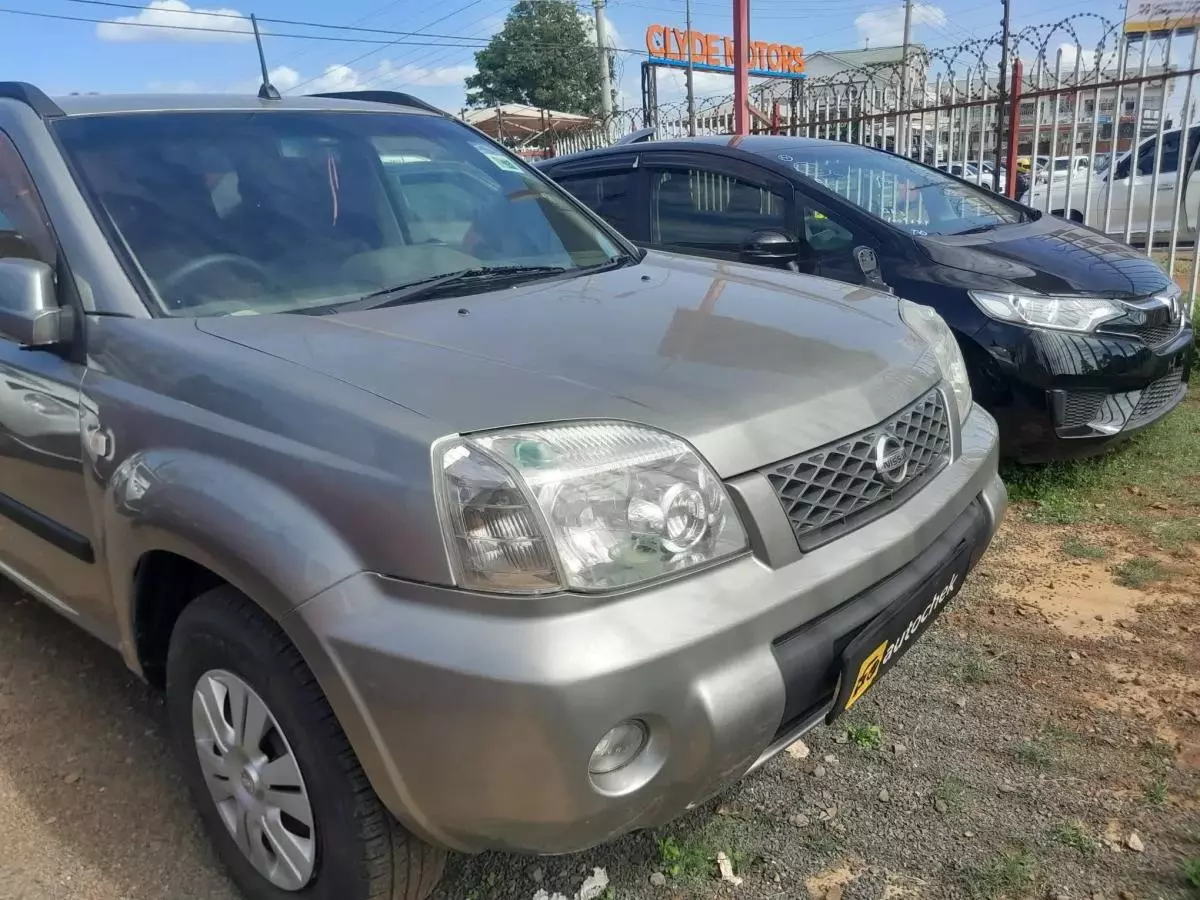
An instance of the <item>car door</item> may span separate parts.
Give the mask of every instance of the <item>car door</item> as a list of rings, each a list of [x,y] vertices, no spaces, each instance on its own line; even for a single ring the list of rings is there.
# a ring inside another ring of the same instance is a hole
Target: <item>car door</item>
[[[84,483],[80,423],[80,389],[84,366],[48,349],[26,349],[0,335],[0,570],[104,637],[111,624],[96,597],[106,592],[96,590],[98,576],[94,562],[93,526]],[[59,250],[35,186],[17,149],[7,135],[0,130],[0,258],[24,257],[39,260],[57,269]]]
[[[792,182],[774,172],[749,162],[717,154],[689,151],[668,150],[642,153],[639,166],[645,171],[648,219],[648,245],[664,250],[727,260],[744,260],[749,240],[756,235],[777,234],[796,242],[798,233]],[[783,266],[791,260],[780,259],[770,264]]]
[[[569,162],[559,166],[548,166],[543,170],[562,187],[603,218],[625,237],[639,244],[644,244],[648,236],[648,221],[642,196],[642,174],[638,167],[638,154],[619,154]]]

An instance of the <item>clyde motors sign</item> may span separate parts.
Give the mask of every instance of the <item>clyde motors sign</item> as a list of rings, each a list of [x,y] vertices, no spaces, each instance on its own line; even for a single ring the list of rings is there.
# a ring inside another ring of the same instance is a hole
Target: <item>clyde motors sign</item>
[[[688,42],[691,42],[693,68],[699,70],[733,73],[735,53],[733,37],[677,29],[659,24],[651,24],[646,31],[646,45],[651,63],[674,67],[687,67]],[[750,41],[747,57],[751,75],[791,78],[804,78],[803,47],[770,42]]]

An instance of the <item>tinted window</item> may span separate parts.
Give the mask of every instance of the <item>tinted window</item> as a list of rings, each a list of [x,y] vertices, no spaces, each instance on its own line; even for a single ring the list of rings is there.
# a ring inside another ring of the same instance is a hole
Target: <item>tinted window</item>
[[[337,305],[377,290],[477,267],[550,266],[571,270],[603,263],[617,256],[618,246],[526,165],[458,123],[439,117],[398,113],[243,111],[89,117],[61,120],[56,125],[62,145],[80,173],[91,202],[135,260],[164,311],[178,315],[256,314]]]
[[[616,173],[593,173],[564,177],[558,183],[621,232],[633,232],[635,172],[629,171]]]
[[[736,249],[755,231],[784,231],[786,219],[785,201],[781,195],[741,179],[708,171],[684,168],[660,169],[651,170],[652,241],[667,245],[708,246],[718,249]]]
[[[878,218],[916,234],[952,234],[980,227],[1021,221],[1022,215],[990,192],[906,159],[852,144],[823,143],[796,147],[785,154],[794,170],[842,196]]]
[[[52,265],[56,260],[55,244],[49,225],[49,221],[24,162],[9,137],[0,131],[0,258],[7,257],[38,259]]]

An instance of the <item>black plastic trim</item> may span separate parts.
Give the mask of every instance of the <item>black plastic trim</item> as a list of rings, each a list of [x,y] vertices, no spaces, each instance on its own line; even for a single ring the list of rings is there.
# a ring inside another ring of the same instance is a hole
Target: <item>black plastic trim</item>
[[[42,119],[61,118],[67,114],[47,95],[34,85],[23,82],[0,82],[0,98],[16,100],[23,103],[33,109]]]
[[[446,112],[421,99],[409,94],[401,92],[370,90],[355,91],[327,92],[310,95],[318,98],[354,100],[412,107],[422,109],[443,116],[449,116]]]
[[[5,494],[0,494],[0,514],[17,525],[82,561],[90,564],[95,562],[95,555],[91,542],[84,536],[28,507]]]
[[[906,600],[949,561],[965,550],[969,555],[969,569],[976,565],[989,543],[989,521],[983,501],[977,497],[928,547],[904,566],[821,617],[779,637],[771,645],[785,685],[785,706],[776,737],[785,733],[816,710],[830,702],[838,684],[842,650],[879,615]]]

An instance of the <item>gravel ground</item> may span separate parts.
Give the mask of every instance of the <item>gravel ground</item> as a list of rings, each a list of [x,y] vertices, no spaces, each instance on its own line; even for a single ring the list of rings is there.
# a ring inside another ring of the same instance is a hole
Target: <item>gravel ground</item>
[[[606,898],[788,898],[898,900],[905,898],[1188,898],[1182,863],[1200,854],[1200,554],[1193,548],[1169,559],[1170,581],[1119,587],[1121,560],[1143,551],[1124,532],[1087,536],[1109,548],[1105,560],[1065,555],[1059,548],[1074,537],[1064,528],[1029,524],[1014,514],[988,558],[938,625],[840,727],[810,734],[807,759],[784,754],[729,793],[666,830],[639,834],[579,856],[534,861],[497,855],[454,859],[437,900],[532,899],[539,890],[571,898],[596,866],[611,880]],[[237,900],[197,830],[163,738],[164,715],[159,697],[127,675],[116,656],[39,605],[8,592],[0,596],[0,899],[47,900]],[[719,880],[716,854],[726,853],[742,883],[738,888]]]

